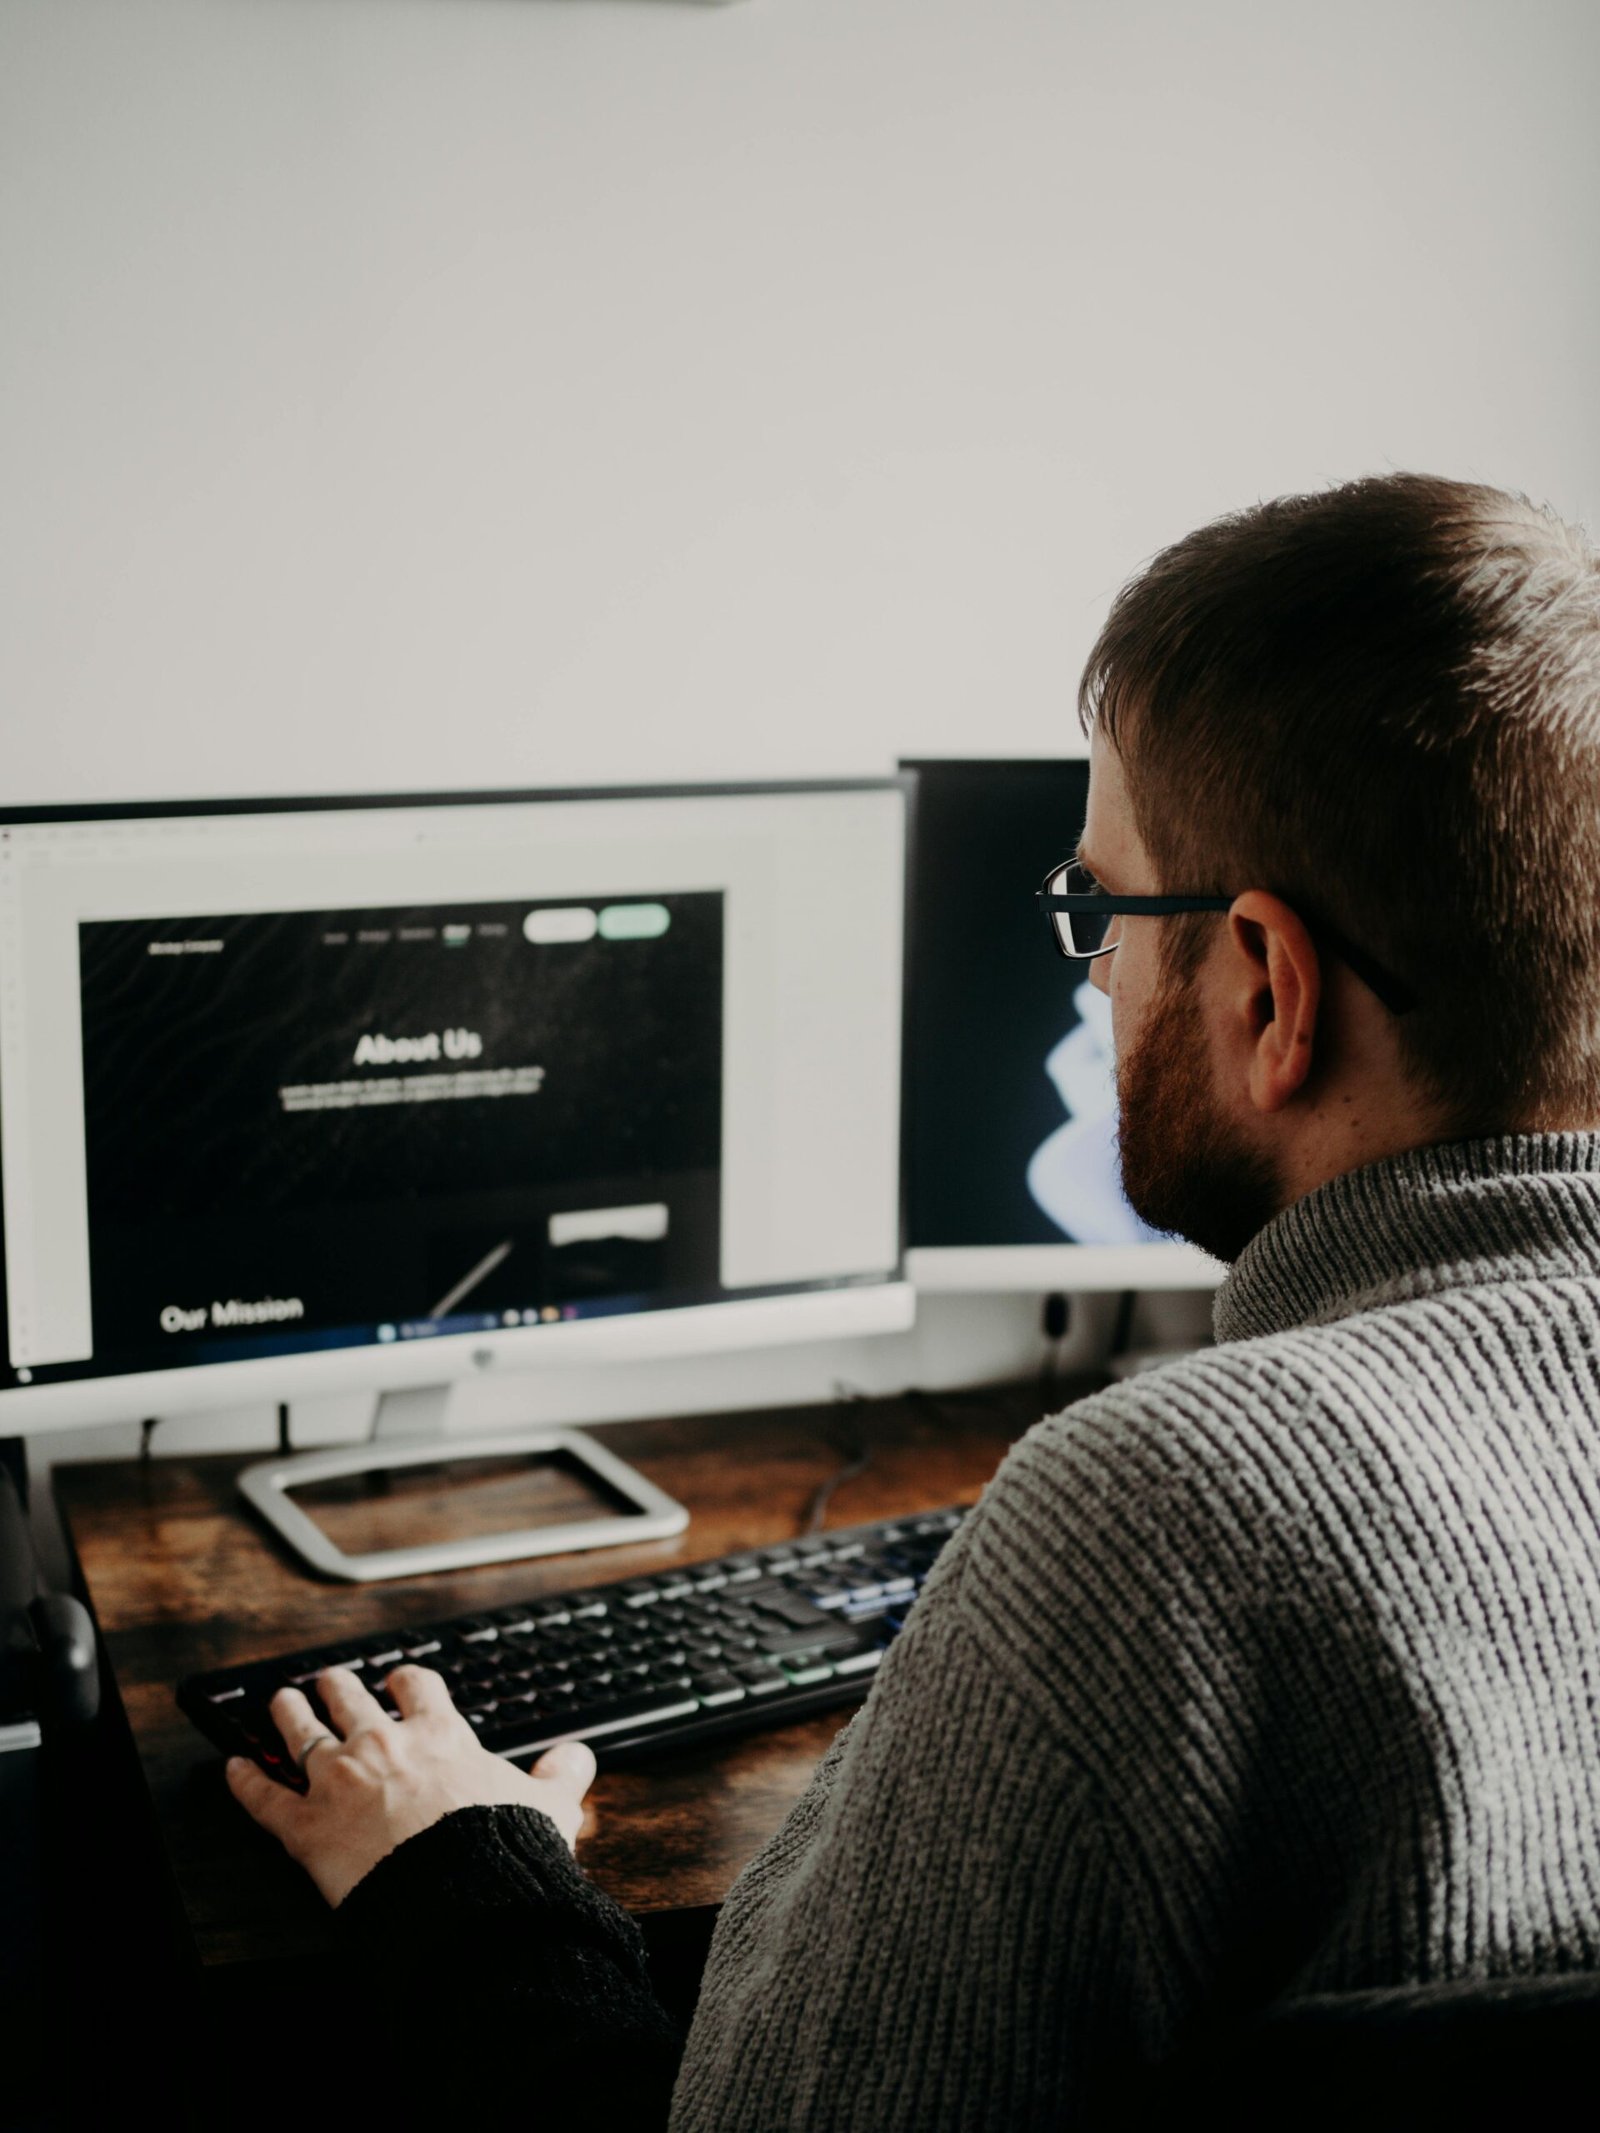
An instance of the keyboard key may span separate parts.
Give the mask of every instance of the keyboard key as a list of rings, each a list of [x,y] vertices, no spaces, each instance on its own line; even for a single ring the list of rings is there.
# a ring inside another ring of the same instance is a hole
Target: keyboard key
[[[794,1627],[807,1627],[818,1623],[819,1612],[810,1601],[797,1594],[786,1594],[782,1596],[764,1599],[759,1603],[758,1612],[761,1616],[772,1617]]]
[[[591,1740],[624,1730],[645,1729],[697,1714],[700,1706],[693,1695],[663,1696],[647,1693],[555,1719],[548,1733],[527,1743],[536,1750],[569,1739]],[[535,1721],[535,1734],[539,1733],[539,1721]],[[501,1748],[502,1753],[520,1751]]]
[[[785,1668],[788,1680],[794,1687],[804,1687],[827,1681],[833,1676],[834,1670],[832,1665],[820,1659],[809,1663],[791,1661]]]
[[[692,1676],[690,1684],[692,1692],[704,1707],[713,1708],[743,1701],[746,1691],[730,1672],[716,1671]]]
[[[833,1668],[836,1675],[848,1677],[867,1673],[876,1669],[884,1657],[884,1647],[873,1646],[860,1652],[836,1656],[833,1661]]]
[[[741,1663],[733,1668],[734,1675],[744,1684],[748,1693],[753,1696],[765,1695],[788,1688],[788,1677],[777,1668],[762,1664]]]
[[[816,1622],[803,1628],[763,1633],[759,1640],[762,1651],[770,1656],[784,1656],[807,1651],[857,1650],[864,1639],[854,1626],[831,1617],[822,1617]]]
[[[883,1593],[883,1586],[880,1580],[865,1574],[852,1579],[846,1597],[848,1603],[852,1604],[859,1601],[880,1598]]]

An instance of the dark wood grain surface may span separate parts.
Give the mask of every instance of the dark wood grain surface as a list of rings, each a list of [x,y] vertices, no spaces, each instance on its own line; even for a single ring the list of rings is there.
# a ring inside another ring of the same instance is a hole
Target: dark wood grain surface
[[[669,1541],[370,1585],[326,1583],[302,1568],[235,1493],[236,1456],[58,1466],[56,1492],[108,1650],[167,1858],[201,1963],[214,1966],[327,1952],[328,1916],[300,1871],[246,1822],[224,1789],[219,1759],[176,1709],[172,1686],[186,1674],[366,1632],[507,1603],[540,1591],[621,1578],[741,1548],[790,1540],[801,1530],[815,1491],[863,1443],[871,1463],[832,1495],[825,1524],[839,1527],[975,1498],[1012,1440],[1050,1405],[1031,1384],[936,1400],[915,1399],[608,1425],[603,1441],[692,1511],[688,1532]],[[635,1912],[682,1911],[719,1903],[738,1872],[783,1819],[846,1714],[832,1713],[719,1745],[684,1750],[599,1778],[580,1858],[598,1883]]]

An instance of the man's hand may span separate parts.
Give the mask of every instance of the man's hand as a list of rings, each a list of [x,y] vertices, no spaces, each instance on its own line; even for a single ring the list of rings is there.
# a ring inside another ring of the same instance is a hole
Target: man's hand
[[[242,1757],[226,1764],[227,1784],[243,1806],[306,1869],[329,1904],[336,1907],[375,1864],[404,1842],[457,1808],[472,1805],[525,1805],[544,1812],[572,1847],[584,1822],[583,1800],[595,1773],[595,1758],[587,1746],[574,1742],[551,1748],[527,1774],[487,1751],[453,1705],[443,1679],[430,1669],[405,1664],[388,1675],[388,1688],[402,1716],[394,1721],[352,1672],[334,1667],[319,1677],[318,1692],[335,1730],[321,1723],[300,1690],[280,1689],[269,1707],[287,1747],[309,1784],[304,1796],[289,1790]]]

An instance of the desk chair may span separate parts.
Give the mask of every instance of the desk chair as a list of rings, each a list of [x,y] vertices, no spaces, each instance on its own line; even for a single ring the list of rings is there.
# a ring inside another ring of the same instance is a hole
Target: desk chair
[[[1348,2133],[1469,2133],[1475,2128],[1518,2129],[1571,2116],[1573,2124],[1600,2121],[1600,1971],[1305,1995],[1266,2010],[1234,2031],[1183,2053],[1161,2072],[1147,2122],[1152,2127],[1188,2123],[1202,2109],[1241,2129],[1270,2126],[1294,2133],[1323,2128]]]

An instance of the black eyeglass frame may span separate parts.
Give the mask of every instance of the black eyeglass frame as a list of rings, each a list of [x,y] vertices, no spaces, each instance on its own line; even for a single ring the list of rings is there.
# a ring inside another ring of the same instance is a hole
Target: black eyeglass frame
[[[1052,867],[1035,897],[1057,952],[1063,959],[1083,963],[1116,951],[1117,941],[1083,953],[1066,947],[1052,918],[1054,912],[1093,914],[1106,916],[1131,915],[1163,916],[1194,912],[1224,912],[1230,910],[1237,897],[1227,896],[1114,895],[1104,892],[1051,894],[1048,885],[1075,863],[1068,861]],[[1404,1015],[1418,1004],[1417,995],[1383,966],[1323,922],[1306,919],[1308,925],[1394,1015]]]

